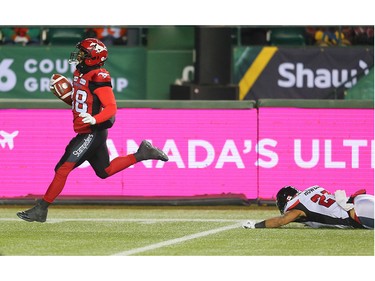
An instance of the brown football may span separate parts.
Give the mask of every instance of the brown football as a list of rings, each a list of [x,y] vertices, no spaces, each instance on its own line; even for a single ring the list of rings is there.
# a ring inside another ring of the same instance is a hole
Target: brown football
[[[73,90],[73,88],[69,80],[64,76],[60,74],[53,74],[51,78],[51,82],[50,87],[51,85],[51,91],[60,99],[69,104],[71,104],[72,100],[71,97]]]

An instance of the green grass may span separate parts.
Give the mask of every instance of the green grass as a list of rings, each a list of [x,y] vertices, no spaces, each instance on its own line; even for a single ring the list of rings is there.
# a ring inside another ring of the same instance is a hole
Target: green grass
[[[187,207],[113,206],[50,206],[47,223],[28,223],[17,218],[16,212],[27,208],[30,206],[0,206],[0,254],[4,256],[110,256],[138,249],[133,255],[144,256],[374,256],[374,232],[370,230],[314,229],[305,228],[298,224],[292,224],[279,229],[261,229],[245,230],[240,227],[240,223],[248,219],[259,220],[279,214],[275,207],[239,206]],[[237,223],[238,227],[213,233],[213,230],[233,225]],[[208,235],[200,235],[208,230]],[[152,245],[149,250],[143,248]]]

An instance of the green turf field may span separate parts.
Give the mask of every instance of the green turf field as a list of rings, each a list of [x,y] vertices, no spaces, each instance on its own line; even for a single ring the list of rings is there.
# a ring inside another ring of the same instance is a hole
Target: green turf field
[[[278,215],[277,207],[239,206],[207,206],[202,207],[162,206],[157,207],[147,206],[62,206],[56,205],[50,207],[46,223],[31,223],[20,220],[16,215],[17,211],[29,208],[29,206],[0,206],[0,255],[5,256],[374,256],[374,232],[370,230],[310,229],[295,223],[280,229],[256,229],[248,230],[241,228],[241,223],[248,219],[259,220]]]

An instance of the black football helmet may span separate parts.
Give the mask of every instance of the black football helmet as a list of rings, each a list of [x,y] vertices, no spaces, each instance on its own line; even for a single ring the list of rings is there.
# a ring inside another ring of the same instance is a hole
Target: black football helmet
[[[291,186],[285,186],[279,190],[276,196],[276,203],[279,210],[282,215],[284,212],[285,204],[286,206],[287,202],[291,200],[296,194],[300,193],[300,191],[295,188]]]

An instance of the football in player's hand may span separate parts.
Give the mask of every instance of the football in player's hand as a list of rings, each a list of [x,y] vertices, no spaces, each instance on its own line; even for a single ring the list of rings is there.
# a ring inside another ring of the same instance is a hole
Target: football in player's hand
[[[69,80],[64,76],[60,74],[53,74],[50,80],[50,90],[60,99],[69,104],[71,104],[72,100],[71,97],[73,90],[73,88]]]

